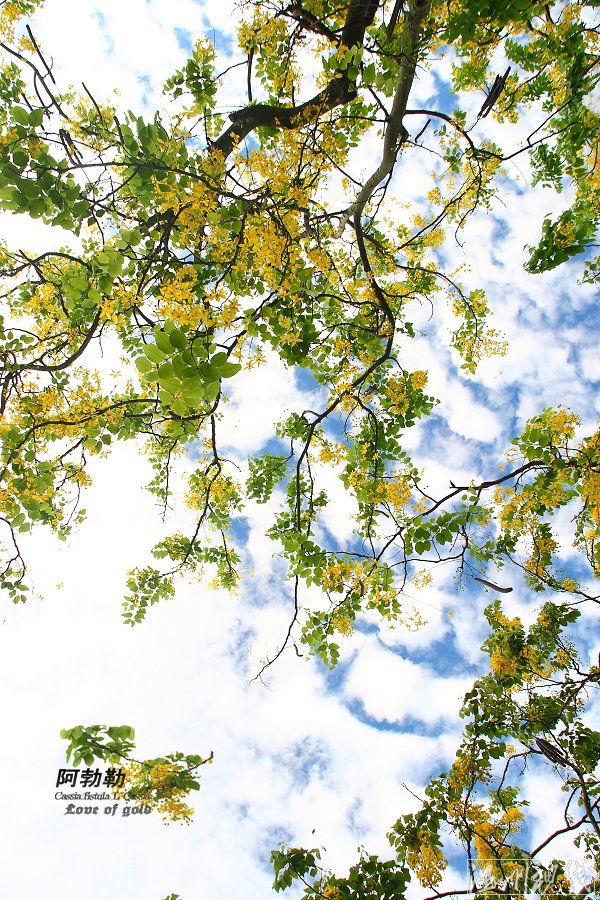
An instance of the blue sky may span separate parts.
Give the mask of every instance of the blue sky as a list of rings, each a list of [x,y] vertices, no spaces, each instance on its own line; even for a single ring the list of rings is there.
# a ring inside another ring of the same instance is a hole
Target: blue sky
[[[484,669],[482,607],[495,598],[474,582],[457,589],[450,566],[439,569],[430,587],[409,597],[429,623],[417,632],[391,628],[370,615],[360,621],[353,639],[340,639],[342,658],[336,671],[287,651],[259,683],[250,681],[286,634],[292,599],[283,564],[264,533],[280,496],[265,506],[249,505],[237,529],[247,575],[237,598],[207,588],[205,581],[182,585],[174,601],[154,608],[144,624],[133,631],[121,625],[120,608],[126,569],[149,559],[150,548],[164,534],[151,496],[143,490],[150,469],[132,447],[118,447],[109,459],[92,466],[95,482],[86,501],[88,520],[64,547],[43,533],[26,541],[38,595],[25,608],[4,607],[0,639],[0,706],[6,739],[0,751],[1,816],[10,839],[0,847],[0,894],[4,900],[127,897],[131,900],[161,900],[173,891],[186,900],[199,897],[262,900],[270,894],[269,850],[281,840],[327,848],[326,863],[342,872],[355,861],[357,845],[387,855],[386,832],[398,816],[416,806],[410,790],[421,794],[429,774],[449,765],[460,734],[458,711],[464,691]],[[565,202],[531,186],[522,160],[493,216],[474,218],[465,235],[465,246],[446,249],[453,265],[469,260],[468,284],[485,286],[510,350],[504,359],[485,360],[476,376],[464,375],[446,344],[451,315],[441,307],[431,323],[423,310],[420,335],[402,345],[404,367],[429,371],[428,391],[442,400],[431,419],[407,436],[407,447],[435,490],[445,489],[449,481],[494,474],[509,441],[529,416],[549,405],[573,405],[589,428],[598,416],[597,291],[577,284],[582,262],[537,277],[523,272],[524,243],[534,242],[545,212]],[[145,112],[165,106],[161,85],[184,61],[191,37],[214,34],[224,67],[232,62],[237,11],[231,2],[79,0],[49,0],[31,24],[64,84],[85,82],[97,98],[118,86],[117,108]],[[205,769],[192,825],[164,827],[159,819],[71,820],[54,798],[56,774],[65,759],[59,729],[92,722],[135,726],[140,758],[174,750],[215,755],[215,764]],[[266,366],[232,382],[222,438],[242,468],[249,453],[273,451],[272,423],[323,399],[306,371],[293,372],[268,353]],[[560,780],[548,765],[529,767],[524,789],[537,799],[532,836],[557,814]],[[405,200],[421,201],[429,162],[408,160],[395,187]],[[324,522],[332,541],[346,541],[352,509],[331,483],[333,502]],[[34,249],[45,246],[45,230],[3,213],[0,232]],[[507,601],[508,612],[530,618],[540,601],[524,589],[515,572],[504,574],[515,589]],[[450,61],[444,61],[441,75],[423,72],[413,106],[445,93]],[[583,653],[598,653],[598,637],[586,616],[577,629]],[[245,84],[232,81],[219,100],[225,110],[243,102]],[[171,532],[186,525],[185,513],[177,507],[167,524]],[[487,119],[481,126],[493,138],[499,126]],[[565,544],[565,565],[577,565]],[[482,99],[465,99],[475,113]],[[307,591],[307,604],[323,602]]]

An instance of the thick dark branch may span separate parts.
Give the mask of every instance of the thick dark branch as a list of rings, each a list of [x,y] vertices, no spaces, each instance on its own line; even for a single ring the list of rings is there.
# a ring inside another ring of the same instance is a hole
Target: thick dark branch
[[[326,88],[312,99],[296,107],[278,107],[267,104],[258,104],[241,109],[230,114],[232,125],[212,144],[212,148],[221,152],[226,159],[240,143],[257,127],[271,127],[289,129],[296,129],[309,122],[317,120],[321,115],[354,98],[356,93],[348,77],[344,75],[330,82]]]
[[[252,64],[254,53],[254,48],[251,48],[248,54],[247,63],[247,84],[248,102],[251,103],[253,98],[252,95]]]
[[[284,15],[295,20],[306,30],[326,36],[330,40],[335,43],[339,42],[339,35],[331,29],[310,11],[303,9],[301,2],[293,2],[283,12]]]
[[[593,807],[595,804],[592,805],[583,774],[576,766],[571,763],[571,768],[574,770],[580,785],[581,799],[587,814],[587,820],[592,827],[597,837],[600,838],[600,825],[594,814]]]
[[[50,372],[63,370],[71,366],[84,352],[87,348],[95,334],[97,328],[100,321],[101,311],[99,310],[96,314],[81,344],[76,351],[61,363],[52,365],[51,364],[35,363],[27,364],[23,365],[22,370],[28,370]]]
[[[227,158],[245,137],[258,127],[270,127],[290,129],[296,129],[309,122],[316,121],[325,113],[356,98],[356,88],[346,73],[331,81],[323,91],[299,106],[286,107],[267,104],[258,104],[245,107],[230,114],[232,123],[220,137],[212,144],[212,148],[220,152]],[[363,44],[366,28],[372,24],[380,0],[353,0],[349,6],[341,37],[342,45],[350,47]]]
[[[413,84],[417,61],[416,50],[421,32],[422,25],[430,10],[431,0],[414,0],[406,19],[404,35],[409,50],[402,61],[393,102],[387,125],[381,162],[377,168],[366,182],[350,208],[341,219],[338,233],[340,236],[350,218],[362,215],[366,205],[381,182],[392,172],[398,153],[408,134],[403,124],[410,92]]]
[[[403,0],[396,0],[396,2],[389,21],[387,27],[387,37],[389,38],[393,33],[403,6]]]
[[[530,853],[532,859],[543,849],[547,846],[559,836],[566,833],[579,829],[587,820],[587,811],[578,821],[557,830],[548,837],[533,850]]]
[[[341,37],[342,44],[347,47],[352,47],[363,42],[365,31],[373,22],[379,5],[379,0],[353,0],[349,6]]]
[[[56,83],[55,79],[49,66],[44,58],[36,41],[29,25],[26,25],[26,30],[31,41],[37,54],[45,68],[48,76],[53,83]]]
[[[54,106],[58,112],[63,118],[68,119],[67,115],[48,86],[45,76],[40,71],[35,64],[14,49],[0,41],[0,48],[26,65],[32,70],[36,92],[40,102],[47,112],[48,106]],[[37,89],[37,80],[43,87],[47,94],[50,102],[44,101]],[[44,60],[45,67],[48,68]],[[53,79],[50,72],[50,77]]]

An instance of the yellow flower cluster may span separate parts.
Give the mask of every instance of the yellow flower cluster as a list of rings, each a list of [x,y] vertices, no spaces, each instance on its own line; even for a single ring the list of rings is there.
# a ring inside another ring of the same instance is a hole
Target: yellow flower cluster
[[[501,650],[495,649],[490,656],[490,665],[495,674],[500,678],[508,677],[516,674],[520,668],[519,660],[513,657],[509,657],[503,654]]]
[[[10,129],[4,134],[0,135],[0,148],[8,147],[16,141],[20,140],[18,134],[14,129]]]
[[[389,400],[390,411],[399,415],[403,415],[409,408],[409,399],[405,391],[405,386],[401,378],[393,376],[389,379],[386,389],[386,394]]]
[[[354,631],[354,623],[351,617],[340,611],[338,611],[331,616],[331,625],[333,629],[346,636],[350,636]]]
[[[235,361],[243,365],[244,369],[249,370],[260,367],[266,363],[266,355],[261,347],[251,347],[251,341],[247,339],[242,339],[237,344],[232,355],[232,361]]]
[[[354,352],[354,348],[353,344],[349,341],[341,338],[337,338],[333,344],[333,352],[338,356],[344,358],[350,355]]]
[[[576,234],[574,222],[562,220],[554,230],[553,238],[554,240],[554,244],[558,247],[567,247],[576,243]]]
[[[499,878],[502,874],[506,876],[518,869],[518,864],[508,858],[510,851],[508,847],[504,846],[506,839],[517,833],[522,826],[524,815],[519,807],[510,807],[506,809],[495,819],[491,819],[489,811],[478,805],[473,805],[477,810],[474,823],[475,827],[473,841],[478,857],[477,863],[481,867],[489,870]]]
[[[352,594],[367,598],[367,609],[376,609],[383,618],[399,618],[398,598],[400,594],[399,590],[393,587],[383,587],[377,581],[377,565],[346,561],[338,561],[332,563],[325,568],[322,577],[322,584],[325,590],[333,592]],[[400,619],[403,624],[418,627],[421,623],[410,617],[405,621]],[[338,623],[344,628],[348,629],[350,623],[342,620]]]
[[[510,650],[500,641],[494,648],[490,656],[491,670],[500,678],[519,675],[521,683],[533,683],[550,678],[557,669],[566,669],[572,664],[572,655],[569,649],[564,648],[558,649],[551,658],[547,658],[544,652],[535,645],[532,632],[529,638],[519,646],[515,646]],[[510,620],[503,613],[497,612],[494,617],[496,622],[506,629],[521,628],[521,623],[518,618]],[[551,620],[547,613],[543,611],[539,615],[534,630],[539,626],[543,628],[551,624]],[[517,684],[512,690],[519,689]]]
[[[18,19],[22,17],[23,11],[20,4],[14,0],[7,0],[0,7],[0,34],[8,43],[14,39],[14,26]]]
[[[339,890],[336,886],[328,885],[323,888],[321,892],[322,896],[328,900],[341,900],[341,895]]]
[[[392,509],[396,512],[402,512],[408,503],[411,497],[411,487],[407,478],[399,475],[392,481],[380,486],[385,488],[385,499],[389,504]]]
[[[537,523],[536,504],[535,498],[531,497],[529,492],[524,490],[519,494],[513,487],[497,487],[493,495],[493,501],[499,509],[498,518],[502,528],[517,531],[523,534],[532,533],[535,529]]]
[[[301,263],[298,244],[289,238],[299,231],[299,220],[296,214],[283,214],[281,223],[272,218],[256,215],[247,217],[242,239],[237,235],[231,236],[225,227],[213,226],[213,253],[215,260],[224,265],[231,266],[231,275],[243,284],[247,279],[247,272],[255,270],[259,266],[262,280],[270,290],[277,290],[283,298],[294,294],[292,286]]]
[[[574,896],[574,894],[570,880],[564,874],[558,874],[552,882],[544,885],[542,891],[541,897],[545,900],[558,900],[558,898],[565,898],[570,896]]]
[[[419,249],[422,250],[428,247],[434,249],[442,245],[445,239],[445,233],[443,229],[439,227],[426,230],[428,226],[427,220],[420,214],[413,215],[413,223],[416,229],[424,232],[418,236]],[[429,191],[429,195],[439,196],[440,192],[437,188],[433,191]]]
[[[59,300],[55,286],[47,281],[37,285],[30,298],[27,305],[27,313],[35,319],[32,329],[37,336],[42,339],[48,338],[56,332],[58,323],[64,328],[65,313]]]
[[[524,672],[523,677],[524,682],[528,683],[536,681],[543,678],[550,678],[559,666],[559,654],[564,661],[565,657],[564,651],[558,651],[554,661],[550,660],[545,660],[541,651],[537,648],[531,645],[527,645],[523,648],[522,657],[529,670]],[[568,661],[568,653],[566,657]]]
[[[252,21],[243,21],[240,25],[237,32],[237,36],[240,47],[247,53],[256,48],[260,44],[265,45],[273,41],[277,41],[285,37],[286,30],[282,20],[266,15],[268,14],[255,6],[254,15]]]
[[[69,130],[73,138],[78,140],[94,150],[100,152],[110,145],[111,138],[110,131],[115,113],[115,108],[107,104],[99,104],[97,109],[88,97],[78,94],[74,94],[71,99],[71,109],[72,113],[69,120]],[[99,121],[98,109],[100,110],[103,127]]]
[[[452,765],[449,775],[448,782],[453,791],[460,792],[465,788],[469,791],[476,782],[487,782],[491,780],[491,774],[489,770],[489,765],[483,763],[474,750],[467,749],[458,756]]]
[[[427,373],[422,370],[416,370],[410,374],[409,379],[413,387],[417,389],[422,390],[426,386],[428,379]]]
[[[340,591],[347,585],[358,584],[362,582],[365,573],[361,564],[348,561],[339,561],[329,565],[324,569],[322,577],[322,583],[325,590],[336,591]]]
[[[29,53],[34,54],[36,51],[35,45],[33,41],[29,36],[25,35],[21,35],[17,41],[17,45],[20,51]]]
[[[586,507],[596,526],[600,526],[600,472],[590,467],[585,472],[582,481],[583,494]]]
[[[320,462],[334,465],[338,465],[344,461],[347,455],[347,447],[339,442],[327,442],[325,440],[319,448],[318,458]]]
[[[490,328],[486,328],[483,334],[473,335],[464,335],[456,339],[456,346],[465,358],[473,358],[474,364],[469,367],[469,371],[473,371],[476,363],[485,358],[490,358],[494,356],[505,356],[508,349],[508,343],[497,329]]]
[[[383,618],[393,619],[397,616],[396,608],[398,599],[400,595],[400,591],[392,587],[384,588],[376,584],[372,591],[371,599],[368,604],[368,608],[377,609]],[[408,624],[404,621],[403,624]],[[416,628],[418,623],[415,623]]]
[[[202,230],[206,226],[208,213],[215,211],[218,205],[218,193],[212,186],[202,181],[194,181],[190,191],[185,197],[185,202],[179,201],[176,194],[171,191],[163,192],[162,197],[162,209],[172,208],[178,211],[177,221],[179,232],[179,242],[183,244],[196,242]]]
[[[223,471],[218,471],[210,465],[203,471],[198,471],[192,474],[189,480],[189,488],[185,498],[186,505],[199,513],[199,521],[207,532],[219,532],[226,555],[226,560],[214,560],[217,566],[215,578],[208,586],[212,588],[225,587],[229,590],[233,590],[240,577],[236,567],[238,560],[237,555],[229,550],[225,534],[231,527],[235,513],[240,510],[242,503],[239,484]],[[196,567],[195,557],[191,555],[185,565],[195,571]]]
[[[464,324],[454,333],[453,344],[465,360],[465,364],[472,373],[480,359],[495,356],[505,356],[509,345],[497,329],[487,327],[484,322],[489,314],[489,307],[484,291],[477,290],[472,292],[468,298],[460,296],[453,299],[452,306],[454,314],[463,320]]]
[[[431,833],[425,830],[419,830],[418,838],[410,847],[407,854],[407,862],[422,885],[429,888],[434,887],[442,880],[443,873],[447,866],[447,862],[441,850],[431,842],[432,837]]]
[[[414,574],[411,580],[413,585],[418,588],[422,588],[428,586],[432,581],[432,573],[424,569]]]
[[[533,533],[533,546],[531,554],[524,564],[524,569],[536,578],[547,580],[551,577],[548,569],[543,563],[543,559],[547,554],[551,557],[557,550],[559,545],[555,540],[544,533],[538,531]]]
[[[509,619],[507,615],[501,611],[496,611],[493,616],[494,620],[503,627],[508,628],[520,627],[522,624],[520,619],[518,616],[513,618],[514,619]]]
[[[420,612],[414,608],[399,618],[399,622],[410,632],[415,632],[429,623]],[[395,598],[399,597],[399,592],[394,592]],[[388,618],[392,618],[391,614]]]
[[[195,473],[190,480],[191,487],[185,498],[186,505],[190,508],[196,510],[202,510],[207,501],[221,508],[229,508],[236,503],[239,497],[240,485],[228,476],[220,472],[212,477],[205,473],[199,475]]]
[[[187,795],[187,791],[173,783],[174,776],[183,768],[172,763],[159,763],[152,765],[129,760],[126,765],[121,765],[125,778],[124,783],[119,787],[112,790],[116,799],[129,799],[141,805],[146,805],[158,811],[166,823],[178,821],[190,825],[194,810],[184,799]],[[135,791],[133,798],[130,791]]]
[[[580,419],[578,415],[571,411],[564,408],[559,405],[556,409],[549,409],[545,412],[544,421],[550,431],[553,441],[557,443],[573,438],[576,428],[580,423]]]
[[[490,655],[490,663],[492,671],[500,678],[516,675],[522,668],[523,662],[519,654],[509,653],[504,647],[496,646]],[[521,620],[517,617],[510,619],[502,612],[498,610],[493,613],[493,619],[502,629],[507,630],[522,628]]]
[[[265,68],[265,60],[279,60],[280,64],[275,67],[271,64],[269,68],[269,78],[271,90],[278,96],[289,96],[295,86],[297,86],[300,74],[295,58],[288,50],[287,29],[284,18],[274,17],[256,7],[251,21],[243,21],[238,30],[238,40],[242,49],[248,52],[258,49],[259,53],[257,64],[257,73],[262,74]]]
[[[118,299],[114,296],[107,296],[102,299],[100,311],[102,319],[118,327],[124,327],[126,324],[126,319],[124,315],[118,311]]]
[[[557,667],[562,669],[567,668],[572,664],[571,656],[567,649],[560,648],[556,653],[556,661]]]
[[[196,292],[196,284],[197,280],[194,268],[190,265],[184,265],[169,279],[164,281],[161,286],[159,308],[161,315],[178,325],[189,326],[197,326],[201,316],[201,305]]]

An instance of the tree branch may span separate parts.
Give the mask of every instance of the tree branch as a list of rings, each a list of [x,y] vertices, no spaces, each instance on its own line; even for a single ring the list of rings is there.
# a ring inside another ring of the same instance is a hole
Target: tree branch
[[[226,159],[244,138],[258,127],[272,127],[290,129],[296,129],[309,122],[317,120],[322,115],[338,106],[348,102],[356,97],[356,89],[347,74],[342,74],[330,82],[327,87],[305,103],[292,107],[274,106],[264,103],[245,107],[230,114],[231,124],[210,147],[221,152]],[[341,43],[348,47],[362,45],[366,29],[372,24],[380,0],[353,0],[349,6],[341,37]]]
[[[392,107],[389,117],[384,140],[383,154],[380,164],[364,185],[353,203],[342,218],[337,233],[339,238],[351,217],[360,217],[366,205],[381,181],[391,173],[401,146],[408,137],[408,133],[403,124],[410,92],[414,79],[417,60],[415,50],[420,35],[421,27],[430,10],[431,0],[414,0],[406,20],[403,39],[410,48],[409,52],[404,56],[401,66]]]

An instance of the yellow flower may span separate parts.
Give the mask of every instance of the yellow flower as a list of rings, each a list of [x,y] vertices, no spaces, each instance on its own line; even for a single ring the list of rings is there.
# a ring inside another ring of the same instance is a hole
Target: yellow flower
[[[432,835],[424,830],[420,830],[415,844],[409,850],[407,856],[407,862],[422,885],[426,887],[435,887],[442,879],[444,870],[447,866],[447,861],[438,847],[431,843]]]
[[[413,387],[419,389],[423,389],[427,383],[428,379],[427,373],[422,370],[416,370],[410,374],[410,381]]]
[[[352,619],[346,614],[342,612],[335,612],[331,618],[331,624],[334,629],[343,635],[348,636],[354,632],[354,624]]]
[[[338,888],[332,885],[328,885],[323,888],[322,892],[322,896],[328,900],[341,900],[341,895]]]

